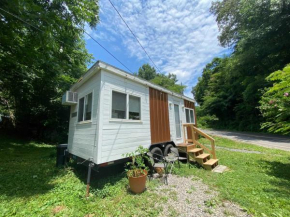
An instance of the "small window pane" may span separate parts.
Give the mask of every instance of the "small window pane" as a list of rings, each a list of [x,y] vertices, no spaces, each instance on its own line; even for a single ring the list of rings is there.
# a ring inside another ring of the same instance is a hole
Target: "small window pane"
[[[129,99],[129,119],[132,120],[140,120],[140,99],[139,97],[131,96],[130,94]]]
[[[125,119],[126,119],[126,94],[121,93],[113,91],[112,94],[112,118]]]
[[[193,111],[194,110],[190,110],[190,113],[191,123],[195,123]]]
[[[83,117],[84,105],[84,97],[79,100],[79,105],[78,118],[78,122],[83,121]]]
[[[91,93],[86,96],[85,109],[85,120],[91,120],[92,106],[92,93]]]
[[[186,123],[190,123],[189,109],[185,109],[186,113]]]

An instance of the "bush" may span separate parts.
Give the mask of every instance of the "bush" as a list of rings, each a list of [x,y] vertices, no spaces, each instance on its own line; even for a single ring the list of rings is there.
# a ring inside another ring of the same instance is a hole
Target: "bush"
[[[262,97],[260,101],[260,109],[262,114],[265,119],[265,121],[261,126],[262,129],[267,129],[268,132],[284,134],[285,135],[290,134],[290,63],[282,70],[276,71],[270,74],[266,79],[268,81],[273,82],[273,86],[265,89]]]

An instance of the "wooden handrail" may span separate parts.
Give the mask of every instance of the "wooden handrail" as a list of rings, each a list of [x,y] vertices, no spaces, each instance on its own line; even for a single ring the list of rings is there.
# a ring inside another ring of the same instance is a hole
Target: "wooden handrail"
[[[210,136],[202,131],[196,127],[195,128],[194,124],[186,123],[187,124],[183,124],[184,136],[184,143],[191,142],[196,145],[197,145],[205,150],[210,153],[213,157],[213,159],[216,159],[215,142],[215,140]],[[210,149],[199,142],[195,139],[195,135],[196,133],[204,137],[210,141],[211,143],[211,149]],[[189,126],[191,131],[192,137],[192,139],[190,139],[186,138],[186,134],[185,131]]]

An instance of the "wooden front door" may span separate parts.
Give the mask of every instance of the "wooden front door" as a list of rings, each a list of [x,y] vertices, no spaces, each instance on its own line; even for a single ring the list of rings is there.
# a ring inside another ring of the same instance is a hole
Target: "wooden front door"
[[[168,100],[168,94],[153,88],[149,88],[150,106],[150,116],[151,138],[151,144],[166,142],[170,141],[170,129],[169,121]]]

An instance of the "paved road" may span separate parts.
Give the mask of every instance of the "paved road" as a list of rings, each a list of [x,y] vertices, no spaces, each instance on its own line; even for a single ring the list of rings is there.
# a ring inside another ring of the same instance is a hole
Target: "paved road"
[[[265,147],[279,149],[283,150],[290,151],[290,137],[285,136],[273,135],[267,135],[256,133],[233,132],[226,131],[212,130],[211,130],[201,130],[210,135],[214,135],[230,139],[247,143],[254,144]]]

